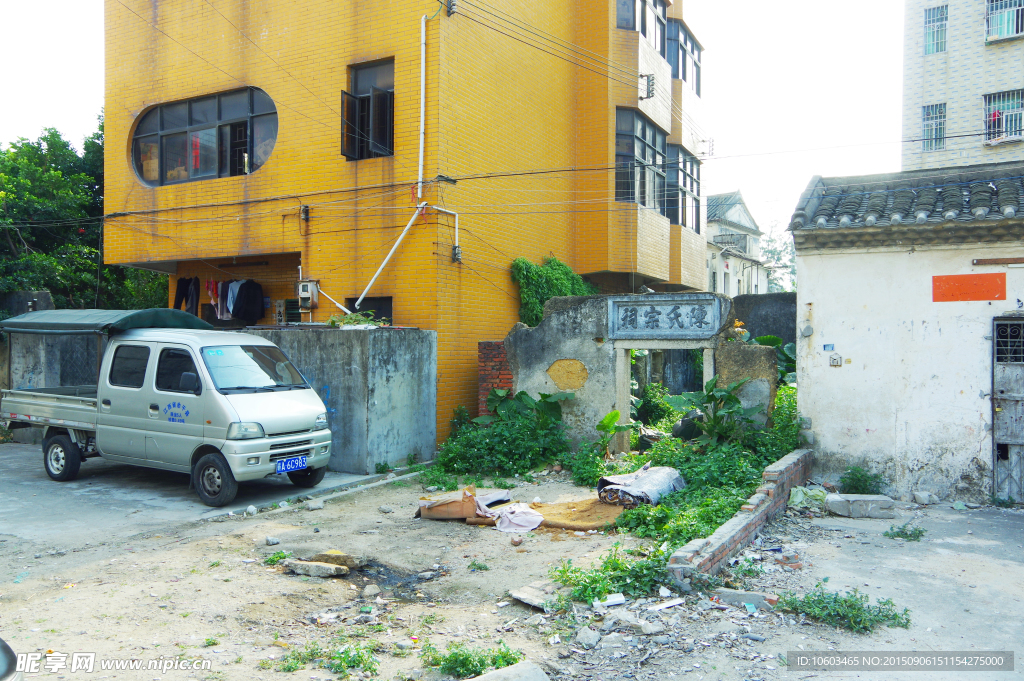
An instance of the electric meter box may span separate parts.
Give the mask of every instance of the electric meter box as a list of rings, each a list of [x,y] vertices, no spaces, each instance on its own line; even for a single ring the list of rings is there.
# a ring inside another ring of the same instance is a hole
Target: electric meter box
[[[299,302],[299,307],[301,311],[309,311],[318,307],[318,295],[319,291],[318,282],[314,280],[306,280],[297,282],[297,295]]]

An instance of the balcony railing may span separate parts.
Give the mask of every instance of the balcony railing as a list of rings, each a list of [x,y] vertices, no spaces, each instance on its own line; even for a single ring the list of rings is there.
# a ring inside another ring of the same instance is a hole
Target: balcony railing
[[[989,0],[987,9],[986,24],[986,36],[989,41],[1024,35],[1024,0]]]

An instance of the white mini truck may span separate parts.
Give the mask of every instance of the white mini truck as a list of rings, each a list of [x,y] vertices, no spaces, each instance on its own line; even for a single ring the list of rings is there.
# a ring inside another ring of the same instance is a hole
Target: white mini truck
[[[4,390],[0,399],[0,417],[15,427],[43,427],[43,462],[48,476],[57,481],[74,480],[84,460],[98,456],[111,461],[190,474],[201,502],[218,508],[234,500],[240,482],[283,473],[298,487],[313,487],[323,480],[330,455],[331,437],[324,403],[278,347],[265,339],[240,332],[219,331],[196,317],[177,310],[159,309],[138,311],[58,310],[32,312],[0,322],[0,330],[11,334],[96,334],[107,341],[101,355],[97,385]]]

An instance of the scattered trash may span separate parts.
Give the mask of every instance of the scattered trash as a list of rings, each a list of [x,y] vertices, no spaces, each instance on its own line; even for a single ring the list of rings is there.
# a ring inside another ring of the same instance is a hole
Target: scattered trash
[[[511,541],[512,546],[517,547],[521,545],[522,545],[523,541],[524,541],[522,537],[513,537]]]
[[[509,595],[514,599],[536,608],[545,609],[545,604],[555,600],[554,593],[556,589],[556,585],[550,581],[543,580],[533,582],[520,588],[509,591]]]
[[[646,609],[650,612],[656,612],[677,606],[683,604],[684,600],[681,598],[677,598],[665,602],[650,606]]]
[[[489,517],[495,515],[488,507],[497,504],[511,501],[511,493],[506,489],[477,497],[475,485],[471,485],[461,490],[434,497],[427,497],[421,498],[415,517],[438,520],[449,519],[470,519],[479,516]]]
[[[516,503],[501,509],[496,519],[496,526],[499,531],[506,532],[519,532],[532,530],[540,526],[544,519],[542,515],[525,504],[521,503]]]
[[[604,607],[609,607],[626,604],[626,597],[621,593],[616,593],[614,594],[609,594],[601,603]]]
[[[686,483],[676,469],[667,467],[651,467],[649,462],[640,469],[630,474],[603,477],[599,480],[597,489],[600,500],[606,503],[620,505],[626,508],[634,508],[641,504],[657,505],[662,496],[685,488]]]
[[[952,508],[955,510],[967,510],[967,506],[962,502],[961,501],[957,501],[953,503]]]

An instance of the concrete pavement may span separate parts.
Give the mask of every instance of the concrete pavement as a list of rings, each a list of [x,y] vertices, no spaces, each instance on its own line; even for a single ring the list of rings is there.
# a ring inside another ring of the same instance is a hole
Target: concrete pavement
[[[379,479],[379,475],[362,476],[329,472],[322,483],[312,490],[295,487],[284,474],[240,484],[237,500],[222,509],[204,506],[190,487],[188,475],[107,462],[97,457],[83,463],[78,480],[56,483],[45,474],[40,445],[4,444],[0,447],[0,539],[11,537],[52,547],[68,547],[105,541],[168,525],[203,520],[232,511],[240,514],[250,504],[261,507],[301,494],[320,495],[332,490]]]

